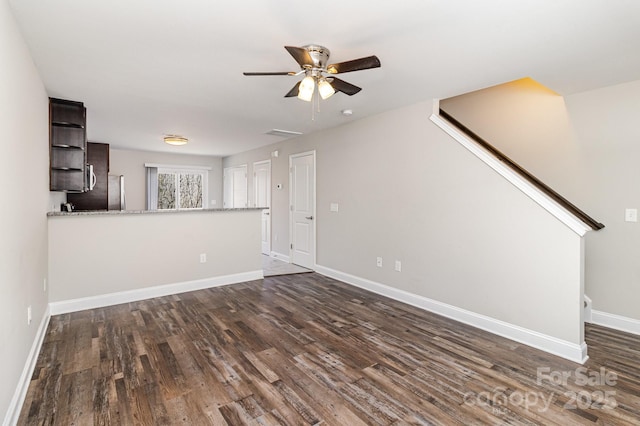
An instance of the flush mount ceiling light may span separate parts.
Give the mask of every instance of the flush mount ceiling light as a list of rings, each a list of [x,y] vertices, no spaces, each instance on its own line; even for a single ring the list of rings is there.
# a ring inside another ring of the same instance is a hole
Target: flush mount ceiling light
[[[166,135],[164,138],[164,142],[171,145],[177,146],[181,146],[187,144],[188,140],[187,138],[181,136],[173,135]]]

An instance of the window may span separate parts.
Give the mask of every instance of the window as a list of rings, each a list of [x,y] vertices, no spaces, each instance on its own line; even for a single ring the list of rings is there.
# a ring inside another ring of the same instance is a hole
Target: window
[[[199,168],[195,169],[184,167],[152,165],[147,165],[147,208],[150,210],[172,210],[203,209],[207,204],[207,191],[208,171],[204,168]]]

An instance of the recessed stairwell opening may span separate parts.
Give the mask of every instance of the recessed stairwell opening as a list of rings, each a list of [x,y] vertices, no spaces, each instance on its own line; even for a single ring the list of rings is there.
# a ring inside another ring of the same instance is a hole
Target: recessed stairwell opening
[[[563,147],[570,136],[567,130],[568,126],[563,98],[552,90],[531,78],[527,77],[521,79],[451,98],[439,101],[437,114],[502,163],[593,230],[603,229],[604,225],[590,216],[571,202],[552,187],[560,185],[561,180],[557,177],[565,175],[570,171],[559,166],[554,170],[546,170],[537,165],[544,162],[544,156],[562,154]],[[512,104],[517,104],[517,108],[512,108]],[[554,114],[558,117],[550,119]]]

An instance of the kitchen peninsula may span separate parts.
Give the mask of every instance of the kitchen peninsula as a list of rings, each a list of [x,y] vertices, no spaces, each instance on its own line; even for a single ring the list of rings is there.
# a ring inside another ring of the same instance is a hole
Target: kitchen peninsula
[[[262,278],[261,261],[261,209],[215,209],[176,211],[116,211],[48,212],[49,256],[49,278],[51,313],[56,314],[109,305]]]

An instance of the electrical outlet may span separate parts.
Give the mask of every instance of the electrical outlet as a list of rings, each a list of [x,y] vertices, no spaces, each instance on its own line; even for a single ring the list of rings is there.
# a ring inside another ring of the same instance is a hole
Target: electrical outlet
[[[383,261],[382,257],[377,257],[376,262],[377,267],[382,268],[383,266]]]
[[[397,260],[395,262],[395,271],[400,272],[401,272],[401,261]]]
[[[27,324],[30,325],[32,321],[32,307],[30,306],[28,306],[27,311]]]
[[[200,263],[206,263],[207,261],[207,257],[206,253],[201,253],[200,256]]]

